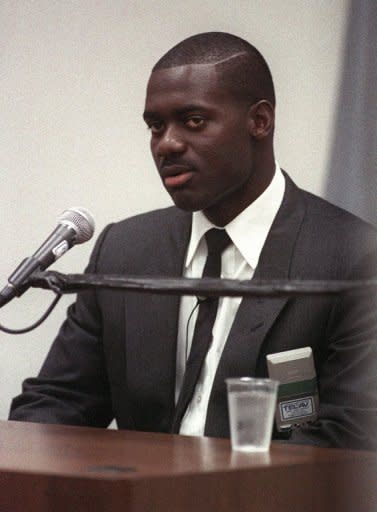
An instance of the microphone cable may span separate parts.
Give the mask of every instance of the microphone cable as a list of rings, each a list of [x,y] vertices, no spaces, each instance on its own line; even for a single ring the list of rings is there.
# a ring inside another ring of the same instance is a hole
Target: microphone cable
[[[19,329],[11,329],[6,327],[1,324],[0,325],[0,331],[2,331],[9,334],[23,334],[29,332],[33,330],[43,323],[44,320],[48,317],[55,307],[59,301],[62,295],[61,293],[55,292],[56,296],[44,314],[40,318],[40,319],[30,326],[25,328]]]
[[[190,314],[187,321],[186,326],[186,331],[185,350],[185,364],[187,363],[188,355],[188,346],[189,326],[191,321],[194,313],[195,311],[200,305],[202,303],[209,299],[210,298],[204,298],[196,297],[197,301]]]

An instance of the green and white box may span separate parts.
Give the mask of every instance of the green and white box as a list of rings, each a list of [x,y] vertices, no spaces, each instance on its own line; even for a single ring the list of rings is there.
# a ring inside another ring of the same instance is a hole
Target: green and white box
[[[303,347],[303,348],[276,353],[267,355],[267,365],[270,378],[279,381],[279,385],[276,415],[275,414],[277,429],[282,432],[299,424],[313,421],[317,418],[319,402],[317,380],[311,347]]]

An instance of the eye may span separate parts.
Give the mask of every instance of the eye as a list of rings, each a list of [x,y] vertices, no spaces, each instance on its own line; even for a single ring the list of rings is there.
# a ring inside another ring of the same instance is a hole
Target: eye
[[[191,129],[196,129],[200,128],[204,125],[205,121],[204,117],[202,116],[197,115],[193,115],[187,118],[186,117],[185,124],[186,126]]]
[[[161,121],[155,120],[157,121],[148,121],[147,124],[148,128],[152,133],[153,134],[159,134],[163,129],[163,122]]]

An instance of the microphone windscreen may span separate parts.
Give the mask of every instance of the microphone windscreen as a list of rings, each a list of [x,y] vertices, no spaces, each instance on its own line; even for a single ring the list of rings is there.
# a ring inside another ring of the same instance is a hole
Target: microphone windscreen
[[[87,241],[93,236],[95,225],[94,220],[92,216],[85,208],[79,207],[72,207],[62,212],[58,220],[58,223],[72,227],[76,233],[74,244],[79,244],[83,243]]]

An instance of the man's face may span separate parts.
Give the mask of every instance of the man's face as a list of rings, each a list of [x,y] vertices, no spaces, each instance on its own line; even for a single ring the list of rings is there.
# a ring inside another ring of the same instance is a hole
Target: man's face
[[[250,184],[253,176],[253,141],[248,129],[248,104],[237,100],[218,83],[218,73],[214,65],[188,65],[158,70],[151,74],[147,90],[144,118],[151,131],[151,151],[163,183],[174,202],[181,209],[191,211],[202,210],[215,223],[224,224],[230,221],[251,202]]]

